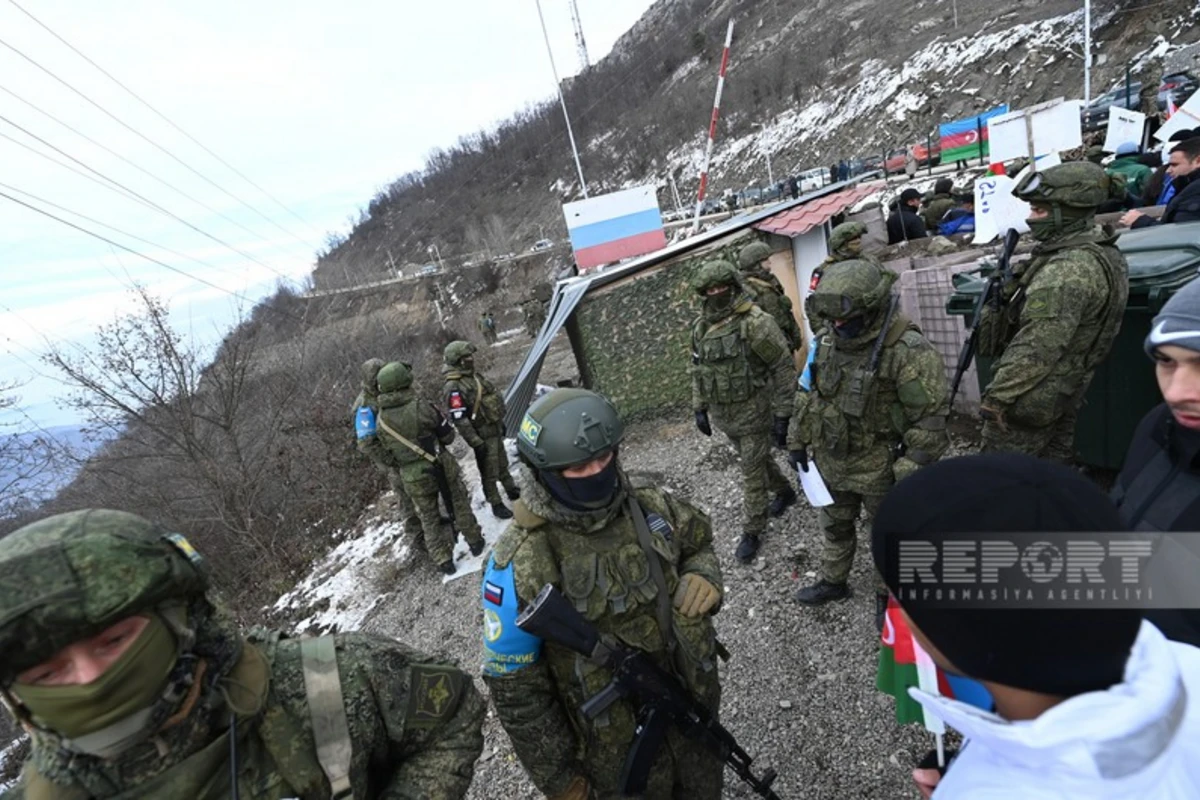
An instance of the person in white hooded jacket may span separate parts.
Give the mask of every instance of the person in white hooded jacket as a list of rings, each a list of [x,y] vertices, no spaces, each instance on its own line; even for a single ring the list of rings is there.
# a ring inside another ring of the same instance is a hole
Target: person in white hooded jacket
[[[1107,533],[1124,531],[1118,512],[1099,488],[1069,468],[1017,454],[995,454],[944,460],[898,483],[886,497],[874,521],[872,548],[877,567],[900,605],[916,640],[942,669],[981,681],[993,696],[994,712],[914,689],[909,693],[926,708],[964,736],[964,745],[943,776],[931,769],[913,771],[923,795],[938,800],[1020,798],[1024,800],[1194,800],[1200,797],[1200,649],[1167,640],[1136,608],[991,605],[929,600],[914,590],[917,572],[900,569],[902,542],[1017,541],[1028,533],[1065,551],[1070,533]]]

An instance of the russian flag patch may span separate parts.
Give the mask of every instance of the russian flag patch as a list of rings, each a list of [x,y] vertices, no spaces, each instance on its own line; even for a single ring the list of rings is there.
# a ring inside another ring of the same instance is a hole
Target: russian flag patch
[[[490,581],[485,581],[483,593],[484,600],[494,605],[498,606],[502,605],[504,589]]]

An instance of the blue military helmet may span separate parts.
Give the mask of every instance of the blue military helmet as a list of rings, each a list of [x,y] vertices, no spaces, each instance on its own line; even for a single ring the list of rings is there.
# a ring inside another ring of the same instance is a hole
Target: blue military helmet
[[[556,470],[588,462],[615,449],[624,438],[625,430],[617,411],[610,401],[596,393],[585,389],[561,388],[550,392],[532,404],[524,416],[517,437],[518,451],[532,466],[540,470]]]

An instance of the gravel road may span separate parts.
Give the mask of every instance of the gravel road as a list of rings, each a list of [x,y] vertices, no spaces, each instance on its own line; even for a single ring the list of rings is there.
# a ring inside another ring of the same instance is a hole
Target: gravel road
[[[797,605],[790,595],[819,565],[820,539],[815,512],[802,501],[781,519],[773,520],[756,562],[745,567],[732,557],[740,532],[740,494],[735,452],[719,433],[710,440],[696,432],[689,419],[634,426],[622,451],[623,465],[705,508],[711,514],[727,590],[724,606],[716,621],[718,636],[734,656],[721,667],[723,687],[722,720],[754,758],[757,771],[772,766],[780,774],[774,788],[782,798],[916,798],[909,776],[911,764],[932,746],[932,737],[914,725],[902,729],[894,723],[892,700],[874,690],[877,638],[873,625],[873,594],[868,550],[860,546],[851,580],[854,594],[849,600],[814,610]],[[479,672],[481,618],[477,575],[442,585],[439,575],[420,558],[411,569],[390,572],[401,585],[377,587],[390,593],[371,613],[364,628],[397,637],[428,651],[452,658],[474,675]],[[469,797],[535,798],[540,796],[524,774],[498,721],[489,713],[484,751]],[[725,798],[753,797],[727,770]]]

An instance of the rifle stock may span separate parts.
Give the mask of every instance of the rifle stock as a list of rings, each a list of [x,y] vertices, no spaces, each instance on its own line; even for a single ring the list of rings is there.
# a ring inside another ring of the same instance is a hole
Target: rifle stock
[[[751,772],[752,759],[737,743],[735,738],[720,724],[707,706],[695,698],[674,676],[660,668],[645,652],[616,643],[603,642],[596,628],[552,585],[546,584],[531,604],[519,614],[516,623],[519,628],[542,639],[567,648],[609,668],[614,673],[610,684],[585,702],[580,710],[588,718],[595,718],[618,699],[630,699],[638,710],[638,728],[620,776],[624,795],[639,795],[644,792],[651,768],[669,726],[674,724],[684,736],[700,741],[712,751],[760,796],[772,800],[781,800],[770,788],[776,777],[774,770],[767,770],[760,779]]]
[[[963,377],[974,359],[977,350],[979,325],[986,305],[990,303],[998,310],[1001,306],[1001,288],[1011,277],[1010,260],[1021,235],[1016,230],[1010,228],[1006,234],[1003,249],[997,261],[997,266],[977,299],[973,309],[970,332],[960,352],[950,392],[950,403],[952,407]]]

